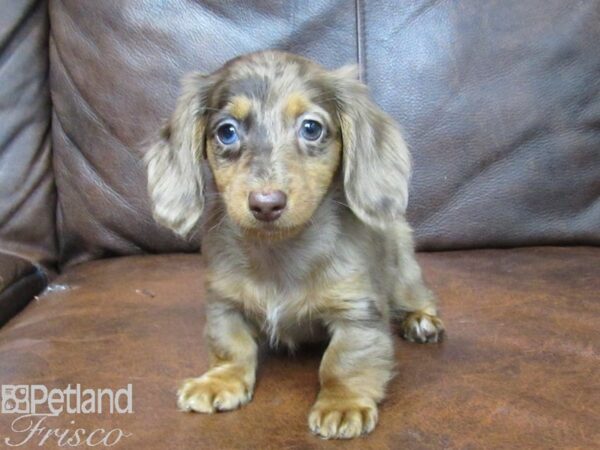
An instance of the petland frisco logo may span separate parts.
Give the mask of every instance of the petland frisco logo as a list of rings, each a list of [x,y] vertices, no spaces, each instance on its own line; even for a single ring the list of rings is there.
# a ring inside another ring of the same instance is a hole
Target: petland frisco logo
[[[7,446],[16,447],[29,443],[41,446],[52,441],[60,447],[95,446],[113,446],[123,439],[132,435],[119,428],[107,430],[103,428],[89,430],[76,426],[75,420],[69,420],[70,428],[52,428],[48,422],[55,418],[64,414],[133,414],[133,391],[131,383],[120,389],[84,389],[78,384],[74,386],[70,385],[63,389],[56,388],[50,389],[43,385],[2,385],[1,414],[18,414],[11,424],[11,431],[20,436],[16,437],[4,437],[3,441]]]

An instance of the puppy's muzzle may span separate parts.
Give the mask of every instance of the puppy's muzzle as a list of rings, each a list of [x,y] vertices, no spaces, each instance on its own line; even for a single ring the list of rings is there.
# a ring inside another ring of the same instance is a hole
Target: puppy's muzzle
[[[280,217],[287,205],[287,195],[283,192],[279,190],[269,192],[250,192],[248,200],[249,209],[257,220],[265,222],[270,222],[274,221]]]

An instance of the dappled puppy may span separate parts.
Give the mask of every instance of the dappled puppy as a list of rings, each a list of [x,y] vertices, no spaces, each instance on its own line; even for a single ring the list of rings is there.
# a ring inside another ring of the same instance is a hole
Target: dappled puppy
[[[174,114],[146,155],[149,188],[155,220],[183,236],[200,231],[206,267],[206,336],[210,354],[210,369],[202,376],[184,381],[177,395],[180,409],[208,413],[235,409],[251,400],[254,391],[258,341],[265,338],[273,345],[293,348],[304,342],[330,340],[319,369],[321,388],[307,420],[311,431],[325,438],[352,438],[373,430],[377,421],[377,403],[381,401],[394,365],[392,323],[397,322],[401,335],[414,342],[437,342],[443,331],[432,293],[424,286],[414,252],[411,231],[405,219],[410,164],[408,151],[396,124],[373,103],[351,67],[331,72],[304,58],[280,52],[268,51],[238,57],[211,75],[192,74],[186,78]]]

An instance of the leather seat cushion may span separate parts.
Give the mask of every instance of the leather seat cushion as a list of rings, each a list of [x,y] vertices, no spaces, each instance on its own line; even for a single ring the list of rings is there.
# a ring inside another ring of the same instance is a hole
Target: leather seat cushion
[[[585,448],[599,442],[598,409],[600,290],[600,250],[592,248],[565,248],[550,247],[509,250],[480,250],[419,254],[428,282],[440,297],[448,334],[442,345],[419,345],[397,340],[398,374],[391,383],[387,400],[381,406],[379,427],[369,437],[345,444],[343,448]],[[202,335],[203,313],[202,265],[198,255],[170,255],[162,256],[138,256],[90,262],[70,268],[51,285],[51,289],[0,330],[0,384],[44,384],[49,387],[65,387],[70,383],[95,388],[133,386],[133,414],[60,416],[49,418],[46,427],[120,428],[133,434],[122,448],[318,448],[340,445],[322,441],[308,433],[306,416],[318,390],[319,349],[299,352],[296,356],[265,354],[253,401],[239,411],[209,416],[177,412],[175,394],[180,379],[201,374],[208,367]],[[11,414],[0,414],[0,434],[10,436]]]

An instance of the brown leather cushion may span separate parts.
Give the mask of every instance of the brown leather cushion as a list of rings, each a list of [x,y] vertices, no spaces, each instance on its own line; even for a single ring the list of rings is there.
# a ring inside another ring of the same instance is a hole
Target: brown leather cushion
[[[388,399],[382,404],[380,425],[370,437],[342,445],[346,448],[590,448],[599,442],[598,415],[598,387],[599,333],[600,250],[592,248],[531,248],[515,250],[482,250],[419,255],[429,282],[440,297],[449,337],[443,344],[426,346],[397,341],[398,374],[390,386]],[[209,416],[177,412],[175,404],[176,383],[183,378],[200,374],[208,367],[202,337],[203,312],[202,269],[197,255],[174,255],[123,258],[91,262],[71,268],[54,283],[61,287],[42,296],[0,331],[0,384],[44,383],[49,387],[65,387],[69,383],[95,388],[120,387],[133,383],[133,415],[64,415],[47,420],[46,425],[75,428],[69,421],[88,429],[119,427],[133,434],[121,448],[335,448],[340,443],[325,443],[309,434],[305,418],[317,392],[319,351],[301,352],[294,357],[267,355],[261,367],[254,400],[240,411]],[[8,437],[12,415],[0,414],[0,434]]]
[[[600,244],[600,186],[597,182],[600,155],[598,76],[600,64],[598,15],[600,0],[581,1],[575,6],[564,0],[528,0],[439,2],[415,1],[400,5],[397,0],[374,2],[347,0],[323,0],[316,2],[267,2],[237,0],[225,2],[195,1],[166,3],[80,2],[51,2],[50,76],[54,111],[53,142],[57,189],[59,197],[58,221],[63,262],[72,263],[99,256],[196,249],[197,242],[184,242],[155,224],[150,217],[140,145],[172,111],[181,75],[190,70],[213,71],[233,56],[258,49],[277,48],[304,54],[330,67],[357,62],[357,31],[366,79],[378,103],[401,123],[414,157],[415,167],[408,213],[421,248],[438,249],[573,243]]]
[[[48,76],[48,39],[49,27],[46,0],[0,0],[0,249],[23,256],[27,259],[51,266],[56,263],[57,257],[55,221],[56,195],[52,165],[50,126],[51,107]]]
[[[365,30],[364,55],[367,81],[377,102],[398,119],[406,132],[406,138],[412,150],[415,168],[409,204],[409,219],[415,228],[420,248],[426,250],[570,243],[600,245],[600,131],[600,100],[598,78],[600,59],[597,43],[600,39],[600,0],[584,0],[576,4],[562,0],[524,0],[436,2],[418,0],[400,5],[397,1],[375,2],[363,1]]]
[[[37,294],[46,286],[47,282],[45,273],[38,267],[26,260],[16,256],[0,252],[0,327],[18,312]]]
[[[190,71],[214,71],[228,59],[252,50],[284,47],[336,66],[353,61],[355,36],[354,9],[347,7],[345,0],[329,0],[316,3],[309,7],[286,2],[249,5],[246,0],[236,0],[224,3],[184,2],[157,5],[102,2],[80,3],[52,2],[50,6],[51,32],[50,52],[51,66],[51,88],[54,102],[53,141],[59,198],[59,227],[63,260],[68,263],[106,255],[190,250],[198,247],[198,241],[190,242],[179,239],[170,231],[157,225],[151,218],[146,189],[145,173],[140,159],[144,149],[143,145],[172,111],[182,75]]]

